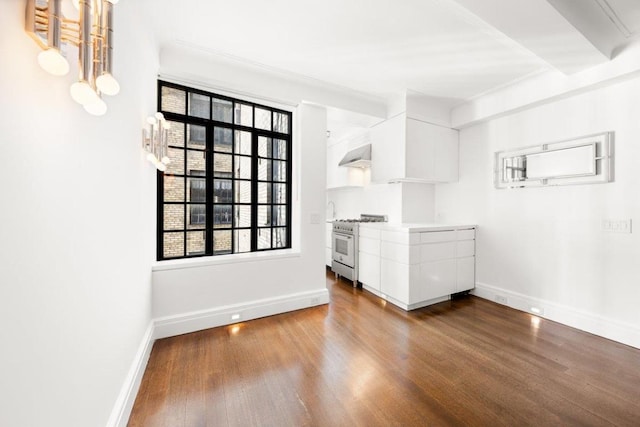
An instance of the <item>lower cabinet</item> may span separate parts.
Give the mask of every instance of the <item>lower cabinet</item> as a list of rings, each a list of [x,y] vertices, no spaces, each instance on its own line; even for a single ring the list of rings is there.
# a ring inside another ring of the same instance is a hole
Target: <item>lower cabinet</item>
[[[380,230],[364,228],[360,230],[359,241],[359,250],[358,279],[363,285],[367,289],[377,294],[380,292],[381,277],[380,248]]]
[[[412,234],[404,232],[382,233],[380,253],[380,294],[391,302],[407,310],[417,308],[448,299],[451,294],[472,289],[475,283],[475,229],[467,229],[423,232]],[[367,261],[360,264],[363,278],[365,265],[370,265],[373,260],[366,257]]]

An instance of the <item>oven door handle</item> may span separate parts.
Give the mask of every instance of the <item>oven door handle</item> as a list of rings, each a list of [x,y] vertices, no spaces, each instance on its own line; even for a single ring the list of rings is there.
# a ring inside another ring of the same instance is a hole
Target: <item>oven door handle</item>
[[[354,236],[352,235],[345,234],[337,232],[333,232],[334,235],[339,237],[349,239],[353,239]]]

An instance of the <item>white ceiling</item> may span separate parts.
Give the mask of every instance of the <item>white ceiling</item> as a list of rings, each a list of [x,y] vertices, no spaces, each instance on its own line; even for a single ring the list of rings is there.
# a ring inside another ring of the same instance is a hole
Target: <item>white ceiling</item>
[[[181,0],[147,0],[156,38],[161,45],[179,42],[199,47],[214,55],[229,57],[266,68],[281,70],[387,99],[410,90],[431,96],[451,99],[455,104],[491,90],[551,69],[562,69],[562,62],[571,62],[571,72],[593,66],[593,59],[605,61],[612,56],[608,53],[640,30],[640,0],[326,0],[320,1],[302,0]],[[630,34],[615,39],[611,30],[592,30],[605,21],[612,22],[608,7],[613,13]],[[580,62],[585,51],[591,62]]]

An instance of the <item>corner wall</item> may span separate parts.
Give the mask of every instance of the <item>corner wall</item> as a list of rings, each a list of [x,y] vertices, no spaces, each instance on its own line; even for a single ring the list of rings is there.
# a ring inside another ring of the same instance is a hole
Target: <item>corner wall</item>
[[[160,338],[316,305],[328,303],[328,293],[325,282],[324,243],[325,233],[324,208],[325,172],[326,112],[324,108],[303,103],[295,112],[293,180],[293,249],[289,251],[278,251],[273,253],[249,254],[240,262],[213,259],[197,266],[176,264],[174,269],[171,262],[159,263],[153,274],[153,314],[156,319],[157,337]],[[236,320],[230,316],[236,313],[241,316]],[[317,215],[317,222],[311,217]]]
[[[151,264],[154,255],[155,199],[155,174],[140,151],[140,135],[145,116],[155,111],[157,50],[140,16],[144,16],[138,2],[122,1],[114,9],[116,24],[114,70],[122,88],[119,95],[105,99],[110,109],[104,117],[92,117],[70,98],[69,87],[77,73],[73,48],[69,51],[70,74],[59,78],[45,73],[37,64],[38,47],[24,30],[25,1],[2,2],[0,17],[0,94],[0,129],[3,163],[0,169],[0,264],[0,324],[0,379],[0,426],[103,426],[124,416],[121,397],[128,392],[129,376],[151,321]]]
[[[640,276],[640,233],[637,229],[631,234],[615,234],[602,231],[602,221],[606,219],[630,219],[640,225],[640,175],[638,169],[640,154],[640,79],[631,80],[460,130],[460,182],[436,185],[436,220],[441,221],[471,221],[479,224],[477,243],[477,294],[492,299],[506,298],[506,304],[528,311],[533,305],[543,308],[543,316],[640,348],[640,288],[637,281]],[[615,132],[614,156],[615,182],[605,184],[502,190],[493,188],[493,156],[496,151],[568,139],[610,130]]]

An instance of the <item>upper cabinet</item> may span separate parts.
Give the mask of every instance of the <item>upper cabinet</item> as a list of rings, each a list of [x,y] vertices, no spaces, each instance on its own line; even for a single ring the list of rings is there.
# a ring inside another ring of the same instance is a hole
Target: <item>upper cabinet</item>
[[[400,114],[371,128],[370,135],[372,146],[371,181],[377,183],[400,182],[427,182],[431,183],[446,182],[456,182],[458,178],[458,131],[446,127],[407,117],[406,114]]]

